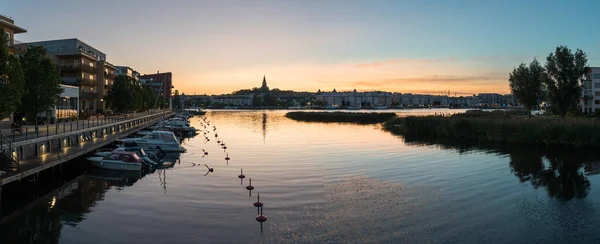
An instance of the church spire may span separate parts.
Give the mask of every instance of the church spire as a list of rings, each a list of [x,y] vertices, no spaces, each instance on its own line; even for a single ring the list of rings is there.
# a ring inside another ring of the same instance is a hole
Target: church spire
[[[264,93],[265,92],[269,92],[269,89],[267,85],[266,78],[266,74],[264,77],[263,75],[262,87],[261,85],[260,91]]]

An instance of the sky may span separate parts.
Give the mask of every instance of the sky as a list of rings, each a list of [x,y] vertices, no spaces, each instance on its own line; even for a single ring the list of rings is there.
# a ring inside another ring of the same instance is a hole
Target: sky
[[[13,18],[18,26],[28,29],[27,33],[16,35],[14,39],[25,42],[70,38],[77,38],[105,53],[109,62],[115,65],[129,66],[141,73],[172,72],[175,89],[187,94],[225,94],[236,90],[260,86],[264,74],[270,88],[301,91],[357,90],[362,91],[380,90],[394,92],[462,95],[486,92],[509,93],[508,74],[522,62],[529,62],[535,58],[541,62],[560,45],[566,45],[574,51],[579,48],[586,52],[589,66],[600,66],[600,34],[598,30],[600,1],[506,0],[417,0],[413,1],[343,0],[281,0],[277,1],[189,0],[110,0],[98,1],[52,0],[8,0],[0,2],[0,13]]]

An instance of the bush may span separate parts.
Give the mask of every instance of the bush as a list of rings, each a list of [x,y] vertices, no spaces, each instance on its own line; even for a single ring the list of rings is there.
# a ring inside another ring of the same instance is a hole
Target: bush
[[[411,116],[404,118],[397,118],[385,123],[383,128],[396,134],[409,135],[413,137],[436,138],[448,138],[474,142],[483,141],[506,143],[523,143],[545,145],[562,145],[577,146],[600,145],[600,121],[596,119],[582,118],[571,118],[563,119],[552,117],[541,117],[529,118],[525,116],[497,112],[499,113],[469,114],[459,114],[448,117],[434,116],[425,116],[421,117]]]
[[[342,112],[288,112],[285,116],[291,119],[299,121],[312,122],[335,122],[354,123],[365,124],[382,123],[396,117],[396,113],[364,113]]]

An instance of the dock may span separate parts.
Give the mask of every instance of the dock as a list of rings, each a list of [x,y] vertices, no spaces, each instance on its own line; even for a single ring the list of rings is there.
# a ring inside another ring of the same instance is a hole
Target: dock
[[[115,141],[117,139],[129,135],[154,124],[166,118],[173,116],[176,113],[169,111],[163,111],[154,113],[141,114],[132,118],[126,118],[115,120],[109,120],[102,123],[97,121],[90,126],[84,126],[77,129],[68,130],[64,127],[65,133],[49,133],[45,136],[24,139],[20,137],[14,141],[9,137],[0,135],[0,160],[3,164],[1,169],[4,173],[0,176],[0,197],[2,186],[26,178],[31,178],[36,179],[36,174],[45,170],[59,166],[63,163],[86,154]],[[13,167],[5,167],[9,165]]]

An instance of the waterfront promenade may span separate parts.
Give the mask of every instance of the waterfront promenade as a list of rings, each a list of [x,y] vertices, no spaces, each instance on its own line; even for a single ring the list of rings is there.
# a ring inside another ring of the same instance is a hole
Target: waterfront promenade
[[[12,132],[11,125],[11,121],[4,121],[0,122],[0,131],[8,138],[12,141],[16,142],[55,135],[59,135],[65,133],[107,124],[115,123],[121,121],[142,117],[152,114],[164,114],[168,113],[168,110],[155,110],[138,113],[134,113],[109,116],[93,116],[88,119],[51,124],[39,125],[38,128],[38,132],[35,131],[35,125],[23,125],[23,133],[16,132]]]
[[[19,167],[15,168],[2,168],[0,174],[0,191],[2,185],[25,178],[35,179],[35,174],[86,154],[112,142],[119,138],[133,133],[173,115],[173,112],[167,111],[158,111],[135,114],[116,119],[107,121],[101,120],[87,120],[84,128],[69,130],[63,133],[53,134],[51,130],[49,136],[43,135],[25,140],[23,135],[15,138],[19,139],[14,144],[18,147],[23,147],[34,148],[33,150],[39,150],[37,145],[48,145],[49,150],[34,156],[27,157],[23,156],[19,163]],[[60,146],[60,143],[51,145],[47,142],[52,140],[65,141],[64,146]],[[87,125],[88,121],[90,124],[89,128]],[[68,130],[70,126],[67,122]],[[83,124],[80,120],[80,125]]]

